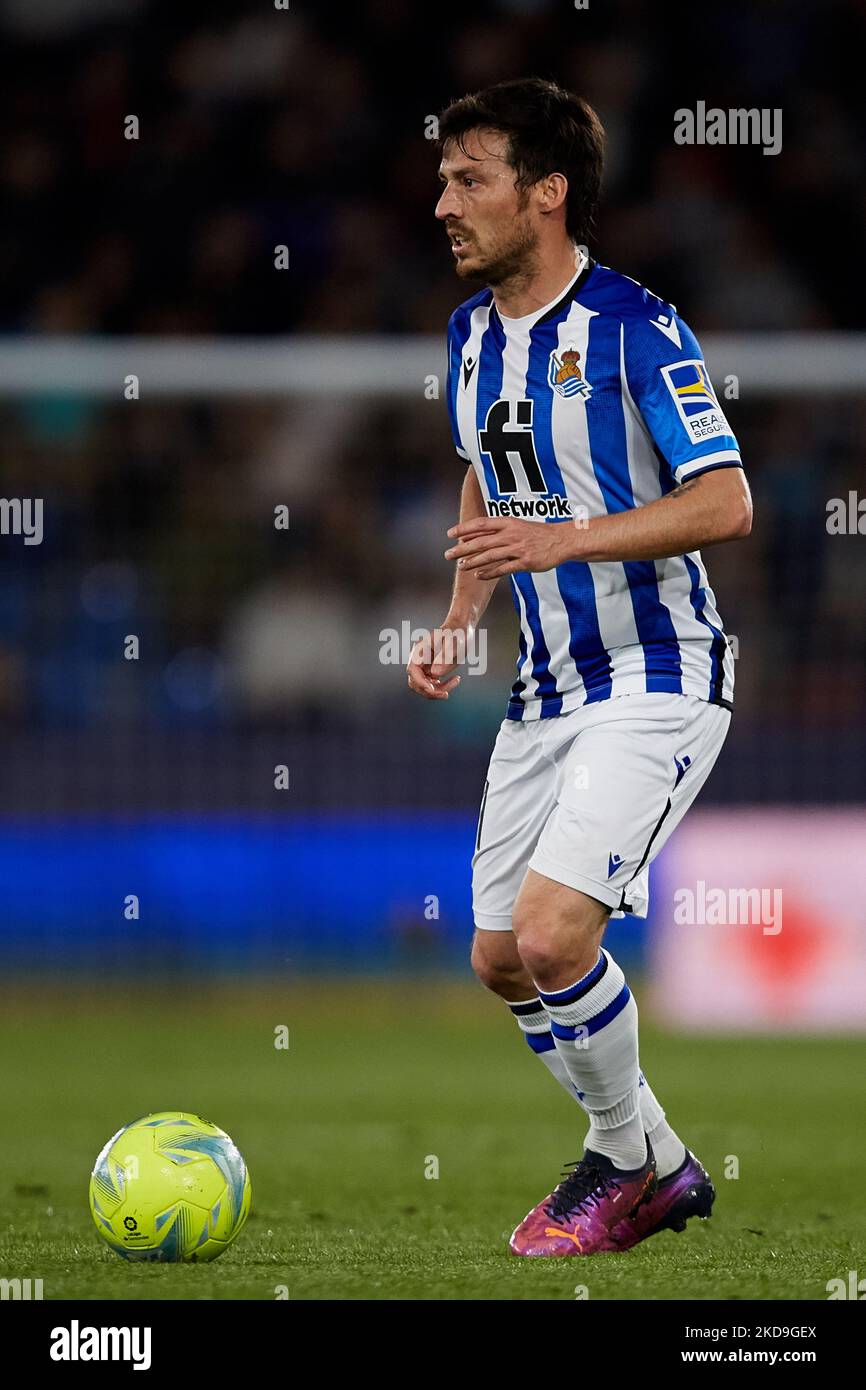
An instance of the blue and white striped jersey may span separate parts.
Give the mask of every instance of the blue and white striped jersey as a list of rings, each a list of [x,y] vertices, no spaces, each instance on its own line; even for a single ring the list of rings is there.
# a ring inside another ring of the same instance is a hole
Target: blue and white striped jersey
[[[547,522],[618,512],[649,503],[688,479],[715,468],[741,466],[739,449],[714,392],[696,338],[672,307],[632,280],[599,264],[581,260],[573,280],[556,302],[520,319],[500,316],[487,288],[456,309],[448,328],[448,407],[457,454],[473,464],[489,515],[507,515]],[[730,707],[734,681],[733,661],[699,551],[656,561],[567,563],[552,571],[509,576],[520,623],[518,670],[506,713],[512,719],[543,718],[620,694],[657,691],[684,693]]]

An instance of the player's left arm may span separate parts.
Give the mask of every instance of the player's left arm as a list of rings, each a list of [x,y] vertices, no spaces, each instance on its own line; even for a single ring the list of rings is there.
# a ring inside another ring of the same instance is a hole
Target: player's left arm
[[[620,561],[664,559],[747,535],[752,527],[752,503],[736,440],[713,391],[696,338],[671,307],[662,305],[667,332],[662,333],[649,317],[623,326],[623,355],[627,387],[669,471],[670,491],[644,505],[569,523],[542,524],[509,518],[486,518],[451,528],[448,534],[457,542],[445,555],[486,580],[517,571],[546,571],[569,561]]]
[[[542,524],[510,518],[484,518],[454,526],[447,534],[457,542],[445,555],[486,580],[517,571],[540,572],[574,560],[591,562],[663,559],[747,535],[751,529],[752,507],[749,489],[742,469],[734,466],[707,472],[687,480],[660,499],[633,509],[574,523]]]
[[[573,557],[588,560],[662,559],[749,535],[752,522],[752,500],[742,467],[728,465],[688,479],[662,498],[630,511],[591,519],[586,525],[582,541]]]

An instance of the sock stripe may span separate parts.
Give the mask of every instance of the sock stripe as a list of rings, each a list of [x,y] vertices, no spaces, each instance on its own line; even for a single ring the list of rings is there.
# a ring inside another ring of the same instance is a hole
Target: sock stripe
[[[610,1004],[593,1017],[578,1026],[566,1025],[552,1019],[551,1030],[554,1038],[566,1041],[572,1041],[576,1039],[578,1027],[586,1030],[586,1034],[591,1035],[601,1030],[617,1017],[627,1005],[631,996],[628,986],[624,985],[622,990]]]
[[[545,1053],[555,1049],[555,1041],[550,1031],[542,1033],[527,1033],[524,1035],[528,1044],[533,1052],[537,1054]]]
[[[608,969],[608,960],[605,952],[600,952],[599,959],[595,966],[580,980],[573,985],[559,991],[548,993],[539,990],[539,998],[544,1005],[558,1006],[572,1003],[581,998],[597,985]]]
[[[517,1003],[509,1003],[509,1007],[512,1013],[515,1017],[519,1017],[541,1012],[543,1012],[542,1006],[539,997],[529,1001]]]

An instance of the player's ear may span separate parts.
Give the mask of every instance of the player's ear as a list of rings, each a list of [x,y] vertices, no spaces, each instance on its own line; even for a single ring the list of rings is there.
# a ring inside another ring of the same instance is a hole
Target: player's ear
[[[555,172],[543,177],[538,183],[539,201],[541,210],[546,213],[551,213],[564,206],[566,201],[568,189],[568,182],[564,174]]]

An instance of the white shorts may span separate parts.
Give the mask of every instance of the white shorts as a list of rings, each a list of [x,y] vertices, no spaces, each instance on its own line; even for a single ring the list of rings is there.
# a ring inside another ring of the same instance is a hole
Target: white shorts
[[[628,912],[644,916],[648,907],[648,867],[699,792],[715,762],[729,728],[730,711],[693,696],[660,692],[615,696],[545,720],[503,721],[492,753],[479,816],[473,865],[473,907],[476,927],[487,930],[511,930],[513,905],[527,868],[588,895],[610,907],[614,918]]]

